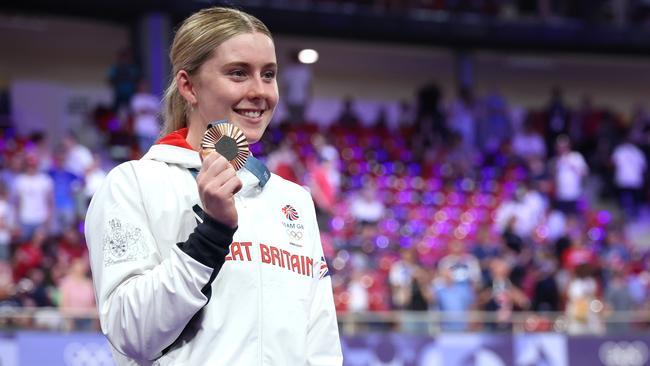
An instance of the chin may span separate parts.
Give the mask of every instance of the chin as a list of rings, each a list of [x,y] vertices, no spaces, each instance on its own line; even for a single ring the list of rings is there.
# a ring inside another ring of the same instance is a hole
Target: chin
[[[253,144],[257,142],[262,138],[263,132],[243,130],[244,134],[246,137],[246,139],[249,144]]]

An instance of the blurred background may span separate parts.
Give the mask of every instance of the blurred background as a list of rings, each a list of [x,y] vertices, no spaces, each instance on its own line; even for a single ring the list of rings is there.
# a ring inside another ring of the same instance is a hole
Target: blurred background
[[[263,140],[251,148],[276,173],[309,189],[316,203],[321,235],[332,278],[346,365],[548,366],[565,365],[637,366],[650,364],[650,189],[647,165],[650,149],[650,0],[391,0],[123,1],[100,2],[72,0],[54,2],[25,0],[0,4],[0,365],[112,365],[111,356],[98,325],[83,233],[84,215],[92,195],[110,169],[121,162],[139,158],[160,135],[160,97],[169,80],[168,48],[177,24],[194,11],[212,5],[232,5],[258,16],[274,32],[280,70],[281,104]]]

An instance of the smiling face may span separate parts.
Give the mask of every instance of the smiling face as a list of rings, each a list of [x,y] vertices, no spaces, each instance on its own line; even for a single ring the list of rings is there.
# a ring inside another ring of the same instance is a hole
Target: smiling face
[[[208,123],[218,120],[225,119],[239,127],[244,133],[249,143],[254,143],[260,140],[272,117],[279,98],[276,78],[277,64],[273,41],[267,35],[257,32],[240,34],[225,41],[218,46],[192,77],[194,100],[193,109],[190,113],[190,133],[202,136]]]

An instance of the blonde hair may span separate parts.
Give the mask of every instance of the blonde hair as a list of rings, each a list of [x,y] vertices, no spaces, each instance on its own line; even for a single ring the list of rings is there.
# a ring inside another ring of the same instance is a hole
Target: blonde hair
[[[188,114],[190,107],[185,99],[181,96],[176,83],[175,76],[180,70],[184,70],[191,75],[197,71],[200,67],[211,55],[215,48],[230,38],[241,34],[259,32],[272,38],[270,31],[259,19],[242,11],[230,8],[218,7],[213,7],[198,11],[185,20],[175,34],[170,53],[170,61],[172,69],[171,81],[163,96],[163,113],[164,127],[161,134],[165,135],[187,126]]]

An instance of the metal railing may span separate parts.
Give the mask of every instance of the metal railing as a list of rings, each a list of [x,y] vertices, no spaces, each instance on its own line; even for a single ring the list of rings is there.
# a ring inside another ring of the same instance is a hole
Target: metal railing
[[[368,332],[382,331],[430,335],[434,336],[443,332],[503,332],[510,333],[553,332],[573,334],[595,334],[633,332],[650,332],[650,311],[607,312],[593,313],[585,319],[577,319],[562,312],[514,312],[507,314],[496,312],[477,311],[461,312],[419,311],[396,311],[351,313],[338,313],[338,320],[342,335],[352,335]]]
[[[506,313],[479,311],[462,312],[418,311],[347,312],[337,313],[339,326],[342,335],[355,335],[370,332],[394,332],[435,336],[443,332],[503,332],[508,333],[553,332],[575,334],[596,334],[630,332],[650,332],[650,310],[641,311],[609,312],[594,313],[591,319],[584,320],[574,319],[563,312],[518,312]],[[15,330],[32,329],[58,331],[100,331],[96,310],[83,313],[67,314],[56,308],[42,307],[28,307],[24,308],[0,308],[0,330]]]

